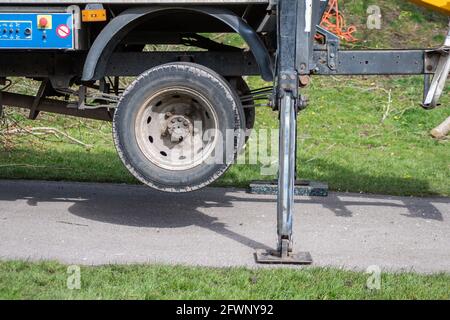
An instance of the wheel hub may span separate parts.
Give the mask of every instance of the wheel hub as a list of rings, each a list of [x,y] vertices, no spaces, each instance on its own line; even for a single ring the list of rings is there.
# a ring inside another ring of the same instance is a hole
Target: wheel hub
[[[219,125],[217,116],[209,102],[202,94],[189,88],[175,87],[158,91],[144,103],[136,118],[136,139],[141,150],[148,159],[157,166],[169,170],[187,170],[202,164],[212,153],[218,141],[217,131]]]
[[[167,128],[166,132],[170,137],[171,142],[175,143],[179,143],[183,141],[187,137],[193,135],[193,125],[191,119],[186,116],[180,115],[170,116],[167,120]]]

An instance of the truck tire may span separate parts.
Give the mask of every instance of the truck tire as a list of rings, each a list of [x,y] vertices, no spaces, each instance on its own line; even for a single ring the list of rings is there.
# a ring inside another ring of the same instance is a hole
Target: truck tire
[[[178,193],[193,191],[208,185],[220,177],[234,161],[238,150],[243,146],[245,119],[240,101],[235,92],[224,78],[208,68],[192,63],[180,62],[158,66],[147,71],[138,77],[128,88],[120,99],[113,121],[113,133],[115,145],[120,158],[126,167],[138,180],[151,187],[161,191]]]

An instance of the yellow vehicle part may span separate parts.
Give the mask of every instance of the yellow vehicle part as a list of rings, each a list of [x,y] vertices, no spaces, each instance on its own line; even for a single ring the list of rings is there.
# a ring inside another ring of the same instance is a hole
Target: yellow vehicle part
[[[419,5],[427,7],[433,10],[439,11],[445,14],[450,16],[450,0],[409,0]]]

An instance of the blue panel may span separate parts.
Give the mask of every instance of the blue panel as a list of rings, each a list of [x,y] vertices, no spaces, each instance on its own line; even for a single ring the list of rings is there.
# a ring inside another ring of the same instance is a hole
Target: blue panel
[[[74,49],[74,40],[73,15],[69,13],[50,13],[46,14],[40,13],[0,13],[0,49]],[[44,15],[48,23],[45,28],[39,25],[39,21]]]

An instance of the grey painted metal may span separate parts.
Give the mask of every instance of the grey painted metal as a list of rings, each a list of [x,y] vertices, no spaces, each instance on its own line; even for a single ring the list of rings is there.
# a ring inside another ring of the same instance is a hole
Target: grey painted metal
[[[336,69],[331,69],[328,62],[329,50],[316,50],[314,53],[314,59],[317,68],[314,73],[321,75],[327,75],[331,74],[340,75],[410,75],[417,74],[432,73],[434,61],[429,59],[425,50],[339,50],[338,55]],[[428,60],[429,65],[425,65]]]
[[[321,17],[323,10],[321,3],[325,1],[308,0],[303,1],[296,1],[297,10],[290,10],[292,14],[296,15],[296,24],[292,27],[296,29],[296,36],[294,39],[296,47],[295,53],[296,64],[297,70],[299,74],[309,74],[314,67],[313,54],[314,37],[316,34],[316,27],[320,22]],[[289,3],[288,6],[293,7],[295,3]]]
[[[298,98],[298,74],[296,69],[298,56],[295,51],[300,47],[296,46],[297,36],[297,27],[299,12],[298,1],[294,0],[279,0],[277,14],[278,24],[277,79],[278,79],[277,90],[278,96],[274,102],[278,105],[279,113],[279,164],[278,183],[277,214],[278,251],[281,258],[284,253],[289,252],[291,243],[292,229],[293,200],[295,179],[296,147],[295,148],[296,132],[296,106]]]
[[[183,61],[189,60],[205,66],[214,70],[224,76],[260,75],[258,64],[250,52],[212,52],[202,51],[200,52],[119,52],[112,55],[105,74],[107,76],[136,76],[156,66],[170,62]],[[14,55],[10,52],[0,51],[0,77],[18,77],[61,78],[72,79],[81,77],[86,54],[81,52],[53,53],[55,52],[14,52]]]
[[[340,41],[338,37],[334,34],[324,28],[320,26],[317,26],[317,32],[325,38],[325,44],[321,46],[326,50],[327,54],[326,61],[327,59],[327,65],[330,70],[336,70],[338,55],[339,57],[339,45]],[[312,65],[310,70],[317,71],[317,61],[313,55],[314,66]]]
[[[249,52],[205,52],[157,52],[127,53],[116,53],[111,57],[111,61],[105,73],[110,76],[136,76],[158,65],[179,61],[192,61],[212,69],[223,76],[259,75],[260,71],[257,63],[253,55]]]
[[[112,121],[113,113],[105,108],[94,109],[92,110],[81,110],[77,109],[76,103],[74,103],[57,100],[42,98],[34,108],[35,111],[41,111],[79,117],[108,121]],[[20,107],[18,108],[32,109],[36,97],[32,96],[6,92],[1,92],[1,104],[5,106]]]
[[[176,10],[194,11],[201,14],[205,14],[218,19],[242,36],[249,46],[258,63],[261,73],[262,78],[267,81],[273,80],[273,71],[271,58],[265,45],[253,29],[241,18],[231,11],[223,8],[195,6],[191,7],[175,7],[154,6],[150,7],[143,7],[131,8],[125,11],[111,21],[101,32],[94,42],[87,56],[83,72],[82,80],[87,81],[97,80],[103,77],[111,55],[116,47],[127,34],[131,30],[137,26],[144,20],[161,13]]]
[[[267,251],[263,250],[256,250],[256,258],[257,262],[261,264],[284,265],[308,265],[312,263],[312,258],[310,252],[305,252],[291,253],[281,258],[278,252],[271,250]]]
[[[450,71],[450,19],[449,21],[449,28],[443,47],[439,50],[440,56],[436,71],[430,84],[426,95],[423,104],[424,108],[433,108],[437,106],[440,98],[442,94]]]
[[[296,147],[296,121],[295,100],[291,95],[287,94],[282,98],[280,105],[280,136],[279,143],[280,147],[279,152],[279,172],[277,212],[278,224],[278,237],[281,245],[282,239],[286,239],[291,240],[292,232],[292,219],[294,195],[295,173],[296,157],[295,153]]]
[[[318,75],[360,75],[397,74],[402,75],[433,74],[438,63],[440,54],[434,51],[414,50],[390,50],[348,51],[339,51],[340,61],[336,69],[332,70],[327,63],[327,51],[314,51],[314,58],[318,68],[314,73]],[[106,76],[135,76],[157,65],[187,59],[194,61],[210,68],[225,76],[256,75],[260,74],[259,66],[251,52],[202,52],[119,52],[112,55],[106,71]],[[13,76],[52,77],[56,76],[68,78],[81,76],[86,55],[84,52],[22,52],[0,51],[0,76],[7,77]]]
[[[68,7],[66,6],[61,7],[51,6],[38,6],[40,7],[35,6],[29,7],[31,6],[24,6],[20,7],[16,5],[11,5],[5,6],[7,5],[1,5],[4,3],[0,3],[0,12],[12,12],[16,13],[23,12],[29,12],[31,11],[35,13],[43,12],[47,13],[50,12],[54,13],[59,12],[67,12]]]

